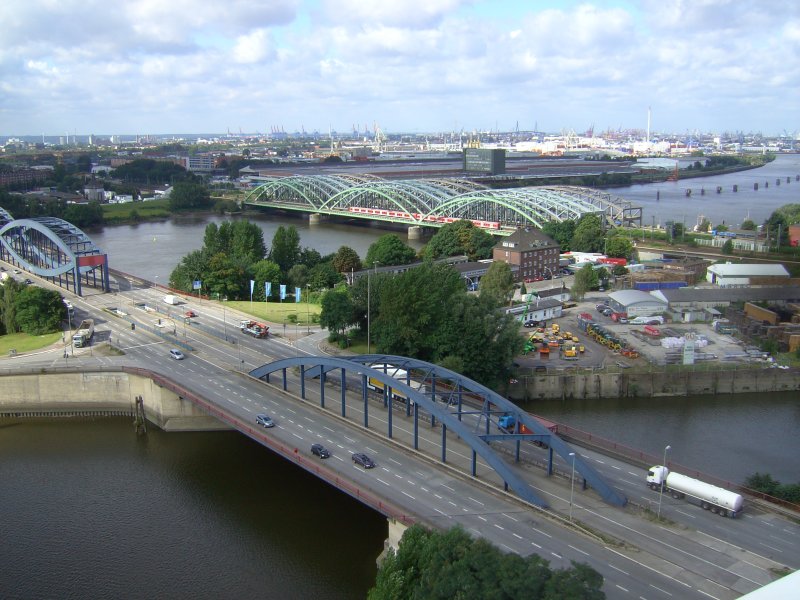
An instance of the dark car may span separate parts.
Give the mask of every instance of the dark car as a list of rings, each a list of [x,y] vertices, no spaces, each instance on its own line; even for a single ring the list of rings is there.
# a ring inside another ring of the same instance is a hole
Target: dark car
[[[270,428],[275,426],[275,424],[271,417],[265,414],[259,414],[256,418],[256,423],[266,428]]]
[[[357,464],[362,466],[363,468],[368,469],[374,468],[376,466],[372,459],[365,454],[361,453],[356,453],[352,455],[352,460]]]
[[[529,328],[533,328],[538,326],[538,321],[533,320],[529,320],[524,323],[524,327]]]
[[[311,453],[316,456],[322,459],[325,459],[331,456],[330,452],[321,444],[316,443],[311,446]]]

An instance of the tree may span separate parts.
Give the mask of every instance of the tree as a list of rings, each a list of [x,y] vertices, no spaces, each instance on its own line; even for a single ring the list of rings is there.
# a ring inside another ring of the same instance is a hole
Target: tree
[[[266,300],[265,291],[265,283],[272,283],[272,294],[277,293],[278,287],[283,281],[283,275],[278,265],[270,260],[263,259],[251,265],[251,278],[255,281],[254,286],[254,300],[258,301],[262,301]]]
[[[800,207],[800,205],[788,205],[772,213],[765,223],[765,228],[767,231],[771,243],[778,247],[785,246],[788,242],[788,221],[784,213],[787,208],[795,206]]]
[[[2,321],[2,329],[4,334],[16,333],[20,330],[16,318],[16,306],[15,299],[22,285],[12,278],[8,278],[0,287],[0,317]]]
[[[244,268],[233,259],[222,253],[218,253],[210,257],[208,264],[208,270],[205,277],[206,281],[206,286],[212,294],[218,294],[222,297],[235,298],[245,298],[244,290],[246,275]],[[249,298],[249,287],[247,295]]]
[[[364,264],[369,269],[374,263],[378,263],[383,266],[398,265],[402,265],[410,263],[415,259],[416,255],[414,249],[403,243],[396,234],[388,234],[382,236],[369,247]]]
[[[426,246],[424,252],[425,257],[433,259],[461,255],[467,255],[473,261],[481,259],[490,258],[496,242],[493,236],[486,231],[477,227],[470,220],[461,220],[445,225],[437,231]]]
[[[549,221],[544,224],[542,228],[542,232],[555,241],[560,244],[562,252],[568,252],[572,247],[572,240],[575,234],[576,224],[575,220],[567,220],[563,221]]]
[[[204,209],[210,208],[213,204],[211,200],[209,192],[206,186],[200,183],[195,183],[186,181],[182,181],[175,184],[169,196],[169,205],[171,210],[181,210]]]
[[[573,285],[570,290],[571,297],[576,300],[582,300],[588,291],[597,287],[599,279],[597,274],[591,264],[586,264],[576,272],[573,283]]]
[[[356,251],[349,247],[345,246],[341,246],[332,259],[333,266],[338,272],[347,274],[352,272],[361,270],[362,266],[360,258]]]
[[[285,227],[280,225],[273,236],[272,247],[270,253],[270,259],[278,265],[284,273],[287,273],[292,266],[297,263],[300,256],[300,237],[297,230],[294,226]]]
[[[241,259],[249,263],[257,262],[263,259],[266,254],[266,250],[263,238],[263,231],[258,225],[247,220],[241,220],[233,222],[224,222],[221,228],[229,227],[231,231],[230,236],[227,236],[229,240],[228,252],[233,257]]]
[[[608,238],[605,245],[605,252],[609,257],[613,257],[630,259],[633,253],[633,246],[630,240],[621,236],[617,235]]]
[[[71,204],[66,207],[63,213],[63,219],[81,228],[86,227],[98,226],[104,224],[103,210],[98,202],[91,202],[87,204]]]
[[[346,331],[356,320],[354,306],[349,293],[345,288],[337,288],[327,291],[322,297],[321,303],[320,326],[336,333],[337,337],[344,338]]]
[[[481,279],[479,290],[480,296],[484,298],[490,298],[492,302],[496,306],[501,306],[508,302],[514,290],[514,281],[510,266],[508,263],[501,261],[495,261],[490,266],[486,273]]]
[[[732,239],[727,239],[723,244],[721,248],[721,252],[725,255],[730,255],[734,254],[734,245]]]
[[[20,330],[30,335],[39,335],[60,330],[61,321],[66,317],[66,308],[60,293],[53,290],[47,290],[38,286],[28,285],[18,290],[13,301],[16,318],[16,323]]]
[[[91,157],[87,154],[82,154],[77,157],[76,164],[76,168],[78,172],[85,173],[91,173],[92,167],[92,162]]]
[[[296,287],[304,288],[309,281],[310,277],[310,270],[305,264],[296,264],[288,271],[287,278],[291,286]]]
[[[319,290],[331,288],[344,280],[343,275],[337,272],[334,268],[331,262],[323,262],[312,268],[309,273],[309,283],[314,290]]]
[[[584,252],[599,252],[603,250],[605,239],[605,233],[600,218],[595,214],[586,214],[578,222],[571,243],[571,247],[573,251]]]
[[[757,228],[755,222],[750,219],[745,219],[742,223],[740,227],[741,230],[751,231],[755,231]]]
[[[171,273],[169,282],[171,287],[186,292],[192,292],[194,281],[201,281],[206,288],[208,283],[204,279],[208,269],[208,255],[202,250],[196,250],[186,255]]]

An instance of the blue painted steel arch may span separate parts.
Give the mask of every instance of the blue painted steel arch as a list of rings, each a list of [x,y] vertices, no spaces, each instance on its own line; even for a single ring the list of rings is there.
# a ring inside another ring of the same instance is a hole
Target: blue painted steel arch
[[[544,441],[566,461],[571,463],[573,449],[565,442],[541,423],[507,399],[481,384],[462,375],[435,364],[402,356],[373,354],[348,357],[346,359],[363,364],[391,364],[407,370],[413,369],[429,373],[429,376],[444,378],[455,382],[470,394],[476,395],[484,399],[484,407],[487,424],[496,422],[492,415],[513,415],[518,423],[524,424],[533,434],[508,433],[502,432],[492,435],[488,433],[480,437],[486,441],[497,439],[538,440]],[[610,486],[594,468],[575,452],[575,470],[581,474],[589,486],[593,487],[605,501],[613,505],[624,506],[628,499]],[[498,407],[499,411],[490,410],[488,404]]]
[[[438,404],[425,394],[381,371],[349,359],[315,356],[303,356],[279,360],[254,369],[249,374],[256,378],[269,380],[269,375],[277,371],[284,371],[284,390],[286,386],[285,369],[301,366],[301,375],[303,382],[306,375],[305,367],[319,367],[322,371],[341,370],[344,378],[347,371],[353,371],[362,376],[362,386],[368,377],[379,380],[388,388],[403,394],[413,402],[427,410],[447,427],[468,443],[474,452],[481,456],[521,498],[533,504],[546,508],[548,504],[535,493],[531,487],[515,473],[489,445],[456,417],[447,410],[447,405]],[[343,385],[342,394],[347,393]]]
[[[81,276],[86,276],[99,267],[101,271],[101,286],[105,291],[109,290],[107,257],[83,231],[63,219],[48,217],[15,220],[4,210],[0,215],[0,255],[5,259],[9,259],[26,270],[42,277],[61,282],[61,276],[66,275],[66,288],[72,281],[76,294],[81,295]],[[86,264],[80,265],[81,259],[91,258]]]

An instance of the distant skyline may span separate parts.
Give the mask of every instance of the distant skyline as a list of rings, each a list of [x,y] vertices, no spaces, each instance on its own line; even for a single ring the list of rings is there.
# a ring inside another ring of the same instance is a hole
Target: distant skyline
[[[147,134],[215,132],[269,133],[274,127],[289,132],[372,130],[376,123],[385,132],[511,131],[515,129],[540,131],[646,129],[648,107],[652,107],[652,132],[761,132],[769,136],[800,132],[800,2],[793,0],[606,0],[583,2],[548,0],[228,0],[118,0],[5,0],[0,6],[0,135]]]

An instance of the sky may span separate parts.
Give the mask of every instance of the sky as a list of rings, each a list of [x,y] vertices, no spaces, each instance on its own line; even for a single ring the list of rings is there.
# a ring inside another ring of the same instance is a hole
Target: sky
[[[598,0],[586,2],[539,0],[5,0],[0,3],[0,135],[109,135],[293,131],[373,131],[377,125],[385,132],[520,131],[593,131],[646,129],[649,106],[653,132],[692,133],[761,132],[768,136],[800,132],[800,0]]]

